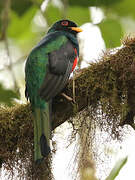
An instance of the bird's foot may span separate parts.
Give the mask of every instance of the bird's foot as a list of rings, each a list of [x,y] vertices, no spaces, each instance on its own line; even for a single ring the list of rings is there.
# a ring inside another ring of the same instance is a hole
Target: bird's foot
[[[75,104],[76,104],[75,100],[69,96],[64,93],[61,93],[62,96],[69,101]]]

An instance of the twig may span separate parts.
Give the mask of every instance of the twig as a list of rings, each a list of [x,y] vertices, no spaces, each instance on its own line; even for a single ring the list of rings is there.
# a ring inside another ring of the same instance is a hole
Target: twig
[[[3,4],[5,5],[3,5],[4,7],[1,15],[2,25],[2,31],[1,35],[0,40],[4,40],[6,38],[6,34],[8,25],[9,17],[10,2],[10,0],[5,0]]]
[[[66,93],[61,93],[61,95],[69,101],[73,101],[73,99],[65,94]]]
[[[73,74],[73,101],[75,102],[76,101],[75,96],[75,80],[74,71]]]

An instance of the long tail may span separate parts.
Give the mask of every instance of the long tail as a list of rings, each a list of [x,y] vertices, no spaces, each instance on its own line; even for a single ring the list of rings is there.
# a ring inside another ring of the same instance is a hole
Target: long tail
[[[36,163],[40,163],[43,159],[45,157],[47,157],[50,152],[50,148],[49,144],[50,134],[51,133],[50,128],[50,107],[49,103],[46,103],[46,105],[44,109],[36,108],[34,110],[34,161],[35,159]]]

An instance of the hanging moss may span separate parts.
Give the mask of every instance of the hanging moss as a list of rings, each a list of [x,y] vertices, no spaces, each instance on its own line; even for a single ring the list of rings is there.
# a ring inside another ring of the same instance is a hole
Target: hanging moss
[[[108,50],[96,63],[92,63],[89,68],[85,69],[81,72],[81,76],[76,78],[76,101],[80,108],[84,108],[84,104],[87,100],[87,106],[91,106],[95,114],[93,115],[97,116],[97,110],[102,110],[102,117],[105,117],[106,121],[110,122],[114,125],[118,126],[119,125],[129,124],[134,127],[133,117],[135,114],[135,56],[135,38],[131,38],[127,37],[123,42],[123,46],[121,48],[113,50]],[[69,83],[69,88],[71,92],[72,90]]]
[[[48,161],[44,162],[43,163],[40,167],[35,165],[33,157],[33,153],[34,148],[33,143],[33,119],[31,109],[29,104],[27,105],[15,105],[15,106],[11,108],[7,107],[1,107],[0,110],[0,157],[1,167],[2,165],[6,169],[9,174],[9,179],[13,178],[15,174],[18,174],[18,177],[21,177],[22,179],[41,179],[41,176],[47,174],[48,180],[51,175],[51,173],[48,174],[49,169],[48,169],[50,162],[51,157],[48,158]],[[40,178],[39,177],[40,174]]]
[[[92,63],[89,67],[76,72],[75,79],[75,99],[76,103],[69,102],[59,94],[53,101],[53,114],[52,125],[53,129],[83,110],[85,110],[85,115],[82,122],[79,117],[75,122],[71,120],[75,127],[74,131],[79,132],[79,128],[86,126],[86,128],[89,127],[90,121],[97,122],[101,127],[106,127],[106,131],[117,136],[119,136],[120,131],[118,130],[119,126],[123,126],[125,124],[130,124],[134,129],[134,122],[133,118],[135,114],[135,38],[128,37],[121,43],[123,44],[121,48],[112,50],[108,50],[96,63]],[[29,104],[27,105],[16,105],[12,108],[4,107],[0,107],[0,163],[9,171],[11,176],[12,176],[14,172],[14,168],[16,168],[20,177],[25,177],[26,179],[30,179],[35,178],[38,173],[37,167],[34,167],[33,154],[33,120],[31,110]],[[72,97],[72,80],[70,80],[67,86],[64,90],[65,93],[71,97]],[[39,170],[40,174],[42,171]]]

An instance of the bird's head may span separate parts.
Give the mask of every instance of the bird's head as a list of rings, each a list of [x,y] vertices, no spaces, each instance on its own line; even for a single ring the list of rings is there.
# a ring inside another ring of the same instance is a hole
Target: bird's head
[[[49,29],[48,33],[51,32],[60,31],[64,31],[69,32],[75,35],[80,32],[82,32],[82,29],[78,27],[77,26],[73,21],[67,20],[62,20],[58,21],[52,25],[53,26]]]

